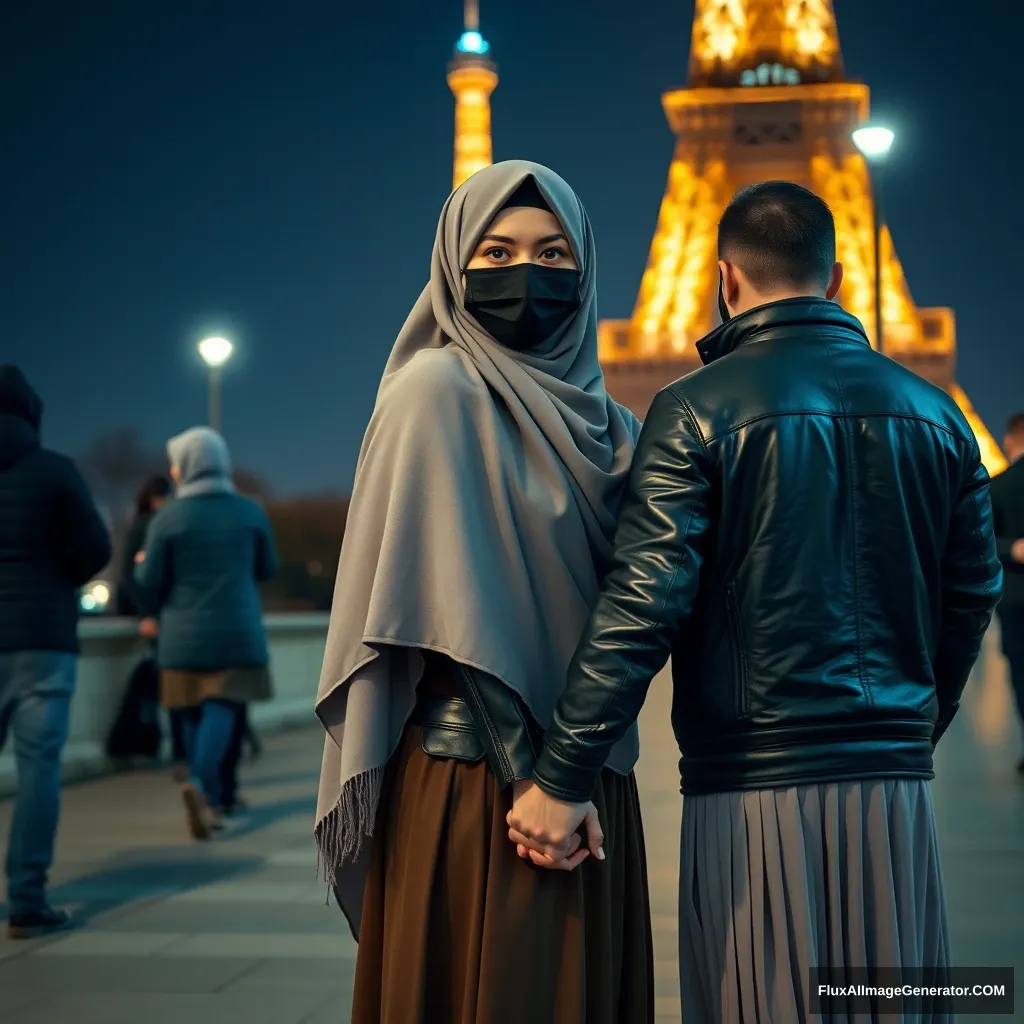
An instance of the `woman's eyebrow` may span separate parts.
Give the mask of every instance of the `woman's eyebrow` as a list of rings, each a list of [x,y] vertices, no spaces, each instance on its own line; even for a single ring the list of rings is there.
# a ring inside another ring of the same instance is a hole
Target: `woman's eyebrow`
[[[509,245],[513,245],[517,244],[517,240],[511,237],[492,234],[488,234],[481,237],[481,242],[490,241]],[[556,241],[568,241],[566,237],[563,233],[556,233],[538,239],[533,243],[536,245],[542,245],[549,244]]]

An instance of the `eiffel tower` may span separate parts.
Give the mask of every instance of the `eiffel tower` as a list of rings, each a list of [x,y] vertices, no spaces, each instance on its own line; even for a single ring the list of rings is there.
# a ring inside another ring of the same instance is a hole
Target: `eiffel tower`
[[[657,390],[701,365],[693,344],[717,324],[717,221],[736,190],[772,178],[795,181],[813,190],[829,204],[836,219],[838,258],[845,266],[845,280],[838,300],[874,334],[875,274],[872,182],[868,167],[852,141],[852,131],[869,118],[869,87],[845,76],[832,0],[696,0],[687,87],[663,94],[663,108],[677,140],[650,254],[632,319],[600,323],[600,353],[610,394],[642,417]],[[955,318],[951,308],[920,308],[914,302],[887,227],[881,228],[883,352],[951,393],[975,431],[986,467],[993,474],[1006,467],[1004,457],[955,379]]]

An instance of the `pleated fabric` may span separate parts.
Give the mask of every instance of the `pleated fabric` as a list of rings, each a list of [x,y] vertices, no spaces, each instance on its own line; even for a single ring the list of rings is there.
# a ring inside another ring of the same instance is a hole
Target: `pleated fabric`
[[[354,1024],[650,1024],[654,1019],[653,955],[645,855],[638,795],[634,778],[605,770],[595,798],[606,835],[604,863],[589,858],[573,873],[548,871],[521,860],[506,833],[510,793],[501,793],[486,761],[474,764],[431,758],[420,748],[420,728],[409,726],[389,767],[377,820],[361,921],[352,1018]]]
[[[880,779],[684,797],[680,881],[679,957],[683,1019],[688,1024],[788,1024],[823,1019],[810,1013],[809,972],[814,967],[949,967],[949,931],[929,782],[915,779]],[[830,1013],[830,1024],[901,1020],[900,1016],[848,1012]],[[944,1024],[954,1018],[945,1008],[906,1018],[921,1024]]]

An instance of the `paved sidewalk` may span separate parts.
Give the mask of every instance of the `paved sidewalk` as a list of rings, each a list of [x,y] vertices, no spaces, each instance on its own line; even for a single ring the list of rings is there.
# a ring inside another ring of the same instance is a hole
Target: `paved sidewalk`
[[[244,789],[255,807],[250,819],[221,841],[197,846],[187,838],[175,786],[164,773],[131,773],[66,789],[53,892],[56,901],[75,910],[85,922],[80,930],[42,942],[12,943],[0,936],[0,1023],[39,1024],[343,1024],[347,1021],[355,950],[337,908],[325,906],[325,888],[315,880],[315,855],[310,836],[321,750],[319,727],[270,738],[262,760],[246,769]],[[957,960],[961,965],[1024,964],[1024,784],[1012,771],[1020,747],[999,657],[989,653],[966,708],[941,749],[935,791]],[[676,781],[676,753],[668,725],[669,687],[657,680],[643,718],[644,756],[638,773],[643,797],[655,928],[659,1022],[679,1024],[675,916],[680,805]],[[6,835],[11,805],[0,802],[0,836]]]

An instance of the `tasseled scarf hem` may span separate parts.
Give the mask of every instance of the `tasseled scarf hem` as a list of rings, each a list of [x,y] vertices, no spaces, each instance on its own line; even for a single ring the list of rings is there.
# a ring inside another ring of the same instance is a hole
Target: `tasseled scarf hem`
[[[355,862],[362,852],[366,841],[372,838],[385,772],[385,766],[379,766],[349,779],[343,786],[337,804],[315,825],[314,834],[317,850],[317,877],[325,880],[329,888],[334,888],[339,870],[345,865]]]

